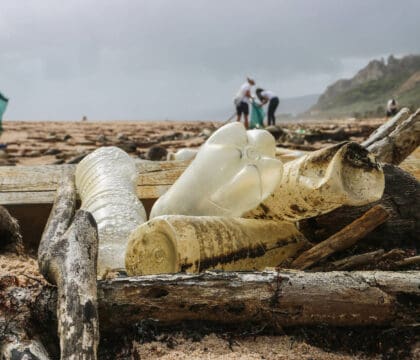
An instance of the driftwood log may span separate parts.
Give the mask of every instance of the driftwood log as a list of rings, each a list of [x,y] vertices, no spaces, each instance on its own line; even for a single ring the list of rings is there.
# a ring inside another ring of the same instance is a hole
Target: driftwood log
[[[375,154],[378,161],[398,165],[420,145],[420,108],[415,113],[411,114],[410,117],[401,123],[388,135],[374,142],[367,146],[367,149],[371,152]]]
[[[397,247],[417,248],[420,231],[420,184],[414,177],[395,166],[384,164],[385,182],[385,189],[383,197],[378,201],[368,205],[356,207],[342,207],[329,213],[312,218],[299,221],[299,229],[306,236],[308,240],[317,243],[326,239],[336,233],[343,227],[349,224],[361,216],[373,206],[380,204],[390,213],[390,217],[387,221],[365,236],[363,241],[356,245],[361,252],[366,248],[370,250],[369,246],[377,249],[380,248],[387,250]]]
[[[314,264],[336,252],[344,250],[354,245],[358,241],[362,239],[374,229],[386,221],[389,217],[388,211],[380,205],[376,205],[360,217],[327,239],[311,248],[303,253],[291,263],[292,268],[304,270],[310,267]]]
[[[351,270],[356,269],[362,266],[375,264],[381,259],[385,252],[383,249],[380,249],[375,251],[349,256],[339,260],[331,262],[328,262],[323,266],[312,268],[312,270],[317,271],[322,271],[345,270]]]
[[[209,321],[221,324],[255,323],[285,327],[320,324],[348,327],[373,325],[384,326],[403,326],[418,323],[420,319],[420,271],[394,272],[368,271],[352,272],[330,272],[310,273],[299,271],[269,271],[265,272],[209,272],[193,275],[181,274],[148,276],[98,281],[98,297],[101,331],[107,332],[132,325],[146,319],[153,319],[162,324],[174,324],[182,321],[195,320]],[[17,296],[31,308],[35,321],[40,324],[50,321],[55,315],[57,292],[56,287],[44,286],[37,297],[25,289],[13,286],[5,290],[9,296]]]
[[[362,146],[366,148],[374,143],[386,138],[389,134],[395,130],[395,128],[408,118],[410,115],[410,110],[407,108],[403,108],[393,117],[378,128],[371,134],[369,136],[366,140],[361,143]]]
[[[88,359],[96,359],[99,340],[99,329],[97,309],[96,270],[97,262],[98,238],[95,220],[89,212],[78,210],[73,218],[76,200],[76,191],[72,174],[63,177],[63,181],[57,191],[56,199],[41,241],[38,253],[39,265],[41,272],[48,281],[57,286],[58,298],[57,308],[58,330],[60,341],[61,359],[79,358]]]

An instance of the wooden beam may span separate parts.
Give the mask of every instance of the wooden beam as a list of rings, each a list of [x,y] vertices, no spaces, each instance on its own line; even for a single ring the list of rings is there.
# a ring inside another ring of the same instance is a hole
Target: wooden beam
[[[55,195],[59,181],[63,174],[73,174],[75,170],[75,165],[44,165],[42,166],[8,166],[0,167],[0,204],[5,205],[28,204],[53,204]],[[139,175],[137,186],[137,193],[140,199],[156,199],[166,192],[187,167],[188,162],[167,161],[157,162],[143,160],[136,163]]]

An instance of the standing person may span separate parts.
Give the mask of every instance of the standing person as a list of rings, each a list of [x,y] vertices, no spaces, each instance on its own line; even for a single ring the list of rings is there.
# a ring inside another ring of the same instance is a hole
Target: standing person
[[[397,101],[393,98],[387,102],[387,117],[396,115],[398,112],[398,105]]]
[[[262,89],[263,88],[257,88],[256,92],[257,98],[261,101],[262,105],[266,104],[268,101],[267,119],[268,117],[268,126],[273,125],[275,125],[275,112],[280,102],[278,97],[271,91]]]
[[[248,77],[246,82],[241,86],[236,96],[235,95],[234,103],[236,107],[237,121],[240,122],[241,116],[243,113],[244,117],[244,124],[246,129],[248,129],[249,102],[252,97],[251,92],[252,86],[255,86],[255,81]]]

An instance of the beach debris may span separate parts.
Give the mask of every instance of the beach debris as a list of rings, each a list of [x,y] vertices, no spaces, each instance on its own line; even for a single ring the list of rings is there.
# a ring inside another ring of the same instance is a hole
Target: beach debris
[[[76,200],[76,192],[73,174],[65,174],[61,179],[52,210],[43,234],[38,251],[38,259],[40,271],[49,282],[57,286],[57,300],[56,311],[58,323],[58,334],[60,338],[60,347],[61,359],[79,358],[82,353],[86,359],[96,359],[97,348],[99,343],[99,321],[97,307],[97,295],[96,278],[98,247],[98,234],[95,220],[89,212],[80,209],[74,215]]]
[[[230,123],[218,129],[201,147],[195,158],[184,172],[164,195],[160,197],[154,205],[151,212],[151,218],[161,215],[227,216],[236,217],[253,208],[270,195],[278,184],[282,173],[282,163],[274,158],[275,154],[275,140],[266,130],[254,130],[246,131],[242,123]]]
[[[345,142],[310,153],[290,162],[285,163],[283,175],[280,183],[272,194],[256,209],[248,213],[246,217],[277,219],[282,219],[294,221],[311,217],[326,213],[344,205],[355,206],[367,204],[380,199],[383,193],[385,181],[382,169],[372,154],[358,144],[351,142]]]
[[[386,221],[387,221],[390,215],[388,211],[380,205],[376,205],[359,218],[350,224],[346,226],[338,232],[324,241],[314,246],[302,254],[292,262],[291,267],[294,268],[303,270],[308,268],[321,260],[326,258],[335,253],[346,249],[354,245],[358,241],[364,238],[366,234],[367,234]]]
[[[23,241],[18,222],[15,218],[11,216],[7,209],[0,205],[0,251],[10,251],[18,254],[22,254],[24,250]]]
[[[260,220],[211,216],[193,216],[172,215],[156,217],[141,225],[131,233],[126,254],[126,267],[128,275],[141,275],[182,272],[196,273],[211,269],[218,269],[231,271],[246,270],[263,270],[267,267],[274,267],[293,256],[300,250],[309,244],[293,223],[264,220]]]
[[[377,135],[372,142],[368,141],[367,149],[377,157],[378,161],[398,165],[420,145],[420,107],[416,112],[412,114],[405,120],[399,123],[392,132],[382,137]],[[403,120],[407,113],[404,113],[401,116]],[[381,134],[387,133],[387,131],[383,131]],[[389,121],[393,122],[394,118]]]
[[[380,200],[370,204],[359,206],[344,206],[325,214],[299,221],[299,230],[306,236],[309,241],[316,243],[322,241],[338,232],[345,226],[351,223],[365,214],[372,206],[380,205],[387,209],[390,214],[389,219],[384,223],[365,236],[363,242],[357,243],[357,252],[367,252],[375,249],[382,248],[387,251],[399,247],[414,249],[418,248],[419,231],[418,228],[418,214],[420,214],[420,184],[412,175],[393,165],[387,164],[383,164],[382,168],[385,176],[385,186],[384,193]],[[351,255],[354,253],[350,252],[346,255]]]
[[[124,269],[124,262],[125,250],[130,232],[147,219],[145,210],[136,193],[136,186],[137,172],[134,160],[127,155],[124,151],[116,147],[103,147],[96,150],[87,156],[77,165],[75,173],[76,186],[82,202],[81,209],[91,212],[98,226],[99,241],[98,270],[98,275],[102,276],[108,269]]]
[[[167,156],[167,149],[159,145],[152,145],[147,152],[146,157],[148,160],[157,161],[165,160]]]
[[[409,108],[402,108],[398,113],[389,120],[375,130],[366,140],[361,143],[361,145],[367,148],[374,143],[384,138],[390,134],[399,125],[404,121],[410,116],[410,112]]]
[[[179,161],[184,161],[193,160],[197,154],[199,150],[200,149],[185,148],[181,148],[183,149],[180,149],[176,152],[169,152],[167,155],[167,160],[172,161],[174,160]]]

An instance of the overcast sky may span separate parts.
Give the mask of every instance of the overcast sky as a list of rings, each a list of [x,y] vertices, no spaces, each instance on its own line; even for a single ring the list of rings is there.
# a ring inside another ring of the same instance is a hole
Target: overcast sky
[[[323,92],[326,86],[339,78],[352,76],[371,59],[396,54],[420,53],[420,0],[414,0],[204,0],[72,0],[68,1],[46,0],[3,0],[0,7],[0,91],[10,98],[9,106],[4,116],[5,120],[78,120],[84,115],[93,120],[162,120],[166,119],[205,120],[223,120],[233,112],[232,98],[248,73],[255,78],[259,86],[270,89],[283,98]]]

